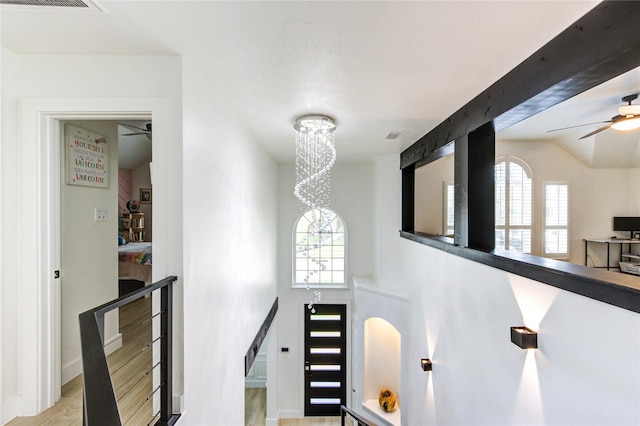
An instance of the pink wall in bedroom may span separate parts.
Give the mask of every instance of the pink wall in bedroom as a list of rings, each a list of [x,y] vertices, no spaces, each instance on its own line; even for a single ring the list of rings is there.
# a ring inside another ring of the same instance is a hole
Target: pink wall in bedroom
[[[128,211],[127,207],[126,205],[128,201],[132,199],[133,185],[132,171],[128,170],[120,169],[118,171],[118,216],[123,211]]]

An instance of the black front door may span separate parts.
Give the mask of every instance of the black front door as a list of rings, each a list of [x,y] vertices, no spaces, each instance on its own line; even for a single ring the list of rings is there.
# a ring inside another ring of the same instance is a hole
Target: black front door
[[[331,416],[340,415],[340,406],[346,404],[346,305],[330,305],[320,304],[314,305],[314,313],[305,305],[305,402],[305,416]]]

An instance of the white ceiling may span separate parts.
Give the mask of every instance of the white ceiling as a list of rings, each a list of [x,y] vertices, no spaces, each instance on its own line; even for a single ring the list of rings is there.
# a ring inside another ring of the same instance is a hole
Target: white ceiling
[[[28,11],[5,7],[1,9],[1,44],[20,54],[129,54],[178,55],[210,77],[211,84],[230,109],[248,126],[250,132],[280,161],[292,161],[294,147],[293,122],[296,116],[309,113],[325,113],[337,120],[336,140],[339,160],[369,159],[376,155],[398,153],[426,133],[596,5],[597,1],[417,1],[298,1],[103,1],[98,2],[107,12],[53,11]],[[619,98],[627,93],[625,89],[610,96],[611,109],[597,108],[599,120],[605,120],[616,114]],[[579,111],[572,110],[570,123],[565,119],[536,127],[546,129],[584,123]],[[391,132],[402,132],[397,140],[384,139]]]
[[[497,139],[518,140],[543,140],[552,141],[590,167],[595,168],[625,168],[640,167],[640,130],[624,132],[608,129],[590,137],[580,140],[581,137],[607,124],[606,121],[619,114],[618,107],[624,104],[621,99],[623,96],[640,92],[640,69],[634,69],[592,89],[512,126],[496,134]],[[582,126],[587,123],[595,123],[590,125]],[[549,131],[557,129],[563,130]]]
[[[149,163],[152,159],[152,140],[145,135],[129,135],[132,133],[138,133],[132,129],[118,124],[118,168],[126,170],[134,170],[144,163]],[[125,123],[139,128],[144,129],[149,120],[143,121],[132,121],[124,120],[118,123]]]

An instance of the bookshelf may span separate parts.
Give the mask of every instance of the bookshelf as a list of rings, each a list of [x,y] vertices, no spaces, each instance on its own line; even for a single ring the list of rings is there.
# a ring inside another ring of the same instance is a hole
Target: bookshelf
[[[123,213],[119,222],[119,234],[128,242],[143,242],[145,237],[144,224],[144,213],[138,212],[133,213]]]

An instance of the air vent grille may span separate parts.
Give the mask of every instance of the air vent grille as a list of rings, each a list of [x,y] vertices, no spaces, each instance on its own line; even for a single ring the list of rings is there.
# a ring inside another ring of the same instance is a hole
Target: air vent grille
[[[25,6],[48,7],[58,7],[81,8],[87,8],[90,6],[82,0],[0,0],[0,4],[5,5]]]
[[[385,139],[392,140],[396,139],[400,136],[401,132],[399,131],[392,131],[387,135]]]

